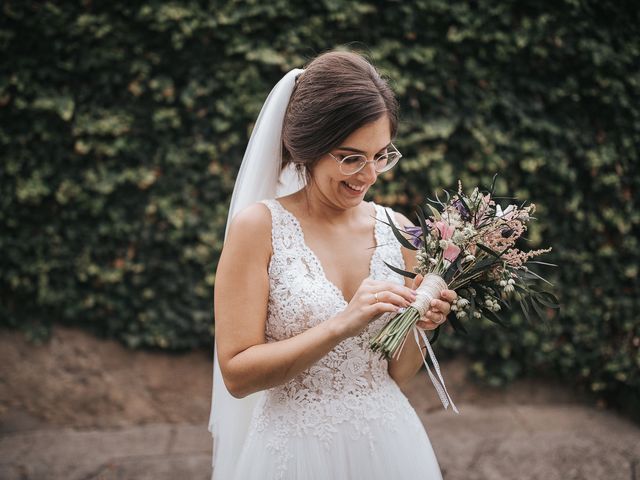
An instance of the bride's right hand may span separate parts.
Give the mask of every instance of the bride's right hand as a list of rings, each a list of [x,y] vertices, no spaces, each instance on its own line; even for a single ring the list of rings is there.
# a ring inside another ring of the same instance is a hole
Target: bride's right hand
[[[372,321],[381,315],[388,312],[396,312],[400,309],[408,307],[416,298],[415,291],[403,285],[386,281],[378,281],[366,277],[361,284],[346,308],[334,318],[345,337],[357,336]]]

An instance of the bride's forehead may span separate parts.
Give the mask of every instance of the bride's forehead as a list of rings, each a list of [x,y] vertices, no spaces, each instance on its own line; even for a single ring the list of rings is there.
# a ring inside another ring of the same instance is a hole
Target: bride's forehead
[[[340,145],[363,151],[377,151],[383,149],[390,143],[391,127],[389,118],[386,115],[375,121],[364,125],[350,134]]]

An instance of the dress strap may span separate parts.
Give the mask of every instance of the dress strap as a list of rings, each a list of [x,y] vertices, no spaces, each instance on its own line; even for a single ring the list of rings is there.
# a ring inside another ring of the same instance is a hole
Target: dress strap
[[[295,218],[286,210],[278,200],[274,199],[260,200],[270,211],[272,220],[272,231],[271,235],[273,254],[275,255],[279,254],[290,255],[292,250],[299,249],[299,238],[301,235],[298,230]]]

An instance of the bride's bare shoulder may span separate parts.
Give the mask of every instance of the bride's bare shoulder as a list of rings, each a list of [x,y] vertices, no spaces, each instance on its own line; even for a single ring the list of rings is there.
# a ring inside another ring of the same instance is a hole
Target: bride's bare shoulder
[[[229,227],[227,241],[245,243],[249,242],[255,245],[270,245],[271,231],[271,214],[269,208],[262,203],[257,202],[246,207],[236,214]]]

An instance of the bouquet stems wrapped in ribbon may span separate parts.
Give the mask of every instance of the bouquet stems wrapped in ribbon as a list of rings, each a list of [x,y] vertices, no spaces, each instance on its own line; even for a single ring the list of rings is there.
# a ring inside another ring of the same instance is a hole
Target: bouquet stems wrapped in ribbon
[[[417,299],[413,304],[393,318],[370,342],[371,348],[388,358],[398,358],[412,328],[415,341],[420,348],[419,338],[423,339],[436,374],[432,372],[423,354],[424,364],[445,408],[451,403],[454,412],[459,413],[447,391],[428,337],[415,325],[428,309],[432,299],[439,298],[441,291],[448,288],[456,291],[458,297],[448,318],[454,329],[466,333],[462,322],[466,319],[477,320],[484,317],[502,326],[507,322],[498,313],[510,309],[512,299],[517,300],[528,322],[532,313],[545,320],[547,308],[558,308],[557,299],[552,293],[536,289],[534,283],[540,280],[552,285],[529,268],[533,264],[554,265],[532,259],[552,249],[524,251],[515,245],[525,232],[536,206],[510,204],[503,210],[493,199],[493,184],[489,192],[482,192],[476,187],[470,195],[464,194],[460,181],[458,191],[452,195],[445,190],[446,197],[443,202],[438,197],[427,204],[432,216],[426,217],[422,209],[416,210],[420,226],[399,229],[387,214],[388,223],[400,243],[406,248],[417,251],[417,265],[413,273],[389,264],[386,265],[399,274],[413,279],[418,273],[425,276],[417,291]],[[430,342],[435,342],[441,330],[437,327]]]

